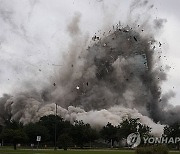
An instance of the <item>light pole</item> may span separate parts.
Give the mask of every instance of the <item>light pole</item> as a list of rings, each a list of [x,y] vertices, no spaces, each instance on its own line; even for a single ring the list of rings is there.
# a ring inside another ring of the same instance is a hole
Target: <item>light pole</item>
[[[57,104],[55,104],[55,137],[54,135],[55,139],[54,150],[57,150]]]

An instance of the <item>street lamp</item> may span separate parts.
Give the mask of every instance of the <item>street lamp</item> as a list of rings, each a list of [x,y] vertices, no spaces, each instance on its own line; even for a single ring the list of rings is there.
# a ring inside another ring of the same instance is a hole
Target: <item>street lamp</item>
[[[54,140],[55,138],[54,150],[57,150],[57,104],[55,104],[55,133]]]

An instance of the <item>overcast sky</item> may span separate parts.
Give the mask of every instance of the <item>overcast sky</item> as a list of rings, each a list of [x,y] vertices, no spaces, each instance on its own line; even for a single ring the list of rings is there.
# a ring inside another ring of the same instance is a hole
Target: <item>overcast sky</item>
[[[61,66],[66,64],[62,59],[63,52],[67,52],[69,38],[66,27],[75,13],[79,12],[81,15],[80,27],[83,35],[89,35],[90,37],[99,30],[112,27],[112,25],[120,21],[125,22],[128,17],[128,11],[131,0],[60,0],[0,0],[0,97],[4,93],[14,93],[14,91],[20,91],[24,87],[32,86],[33,87],[39,87],[49,81],[53,81],[53,75]],[[168,19],[162,31],[157,37],[158,40],[163,43],[163,55],[168,56],[162,59],[164,64],[170,65],[171,69],[168,73],[168,80],[163,85],[163,91],[166,92],[170,90],[175,91],[176,95],[174,99],[171,99],[171,104],[180,105],[180,59],[180,12],[179,8],[180,4],[180,0],[149,0],[150,4],[156,5],[150,13],[153,18],[161,18]]]

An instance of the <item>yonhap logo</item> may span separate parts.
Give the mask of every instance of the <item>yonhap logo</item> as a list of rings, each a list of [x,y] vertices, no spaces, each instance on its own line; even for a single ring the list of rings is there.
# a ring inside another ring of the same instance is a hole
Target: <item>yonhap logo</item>
[[[139,133],[137,131],[136,133],[132,133],[128,135],[127,140],[127,144],[132,148],[134,148],[138,146],[141,142],[141,138]]]
[[[165,136],[161,137],[143,137],[141,138],[140,134],[138,133],[140,132],[135,132],[137,133],[132,133],[128,135],[127,140],[127,144],[132,148],[134,148],[138,146],[139,144],[140,146],[141,140],[141,139],[143,140],[143,144],[173,144],[180,143],[180,137],[163,137]]]

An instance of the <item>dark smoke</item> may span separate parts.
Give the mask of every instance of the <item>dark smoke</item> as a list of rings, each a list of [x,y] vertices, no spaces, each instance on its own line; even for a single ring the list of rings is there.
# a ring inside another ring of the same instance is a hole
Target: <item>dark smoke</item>
[[[164,23],[168,22],[167,21],[166,19],[155,19],[154,22],[154,27],[160,29],[163,27]]]
[[[135,9],[144,7],[148,4],[148,0],[143,0],[145,1],[139,0],[135,0],[137,1],[133,1],[130,7],[130,12],[133,12]],[[151,4],[150,8],[152,6]]]
[[[166,80],[166,69],[163,69],[160,61],[159,48],[159,42],[155,40],[152,33],[145,32],[144,29],[148,22],[146,19],[141,25],[136,24],[138,20],[125,27],[119,24],[115,25],[111,30],[100,34],[95,34],[92,38],[90,45],[88,45],[88,38],[84,38],[81,34],[81,31],[79,25],[81,15],[77,12],[71,23],[67,25],[67,30],[72,39],[67,53],[64,57],[64,61],[65,65],[61,67],[58,74],[54,74],[54,82],[42,89],[42,91],[30,91],[16,94],[14,97],[6,94],[0,99],[0,122],[3,123],[6,119],[11,118],[25,123],[37,121],[41,116],[49,114],[54,114],[54,103],[59,104],[58,112],[62,117],[71,121],[78,119],[82,119],[90,123],[94,120],[95,115],[100,117],[101,121],[105,117],[109,120],[114,121],[114,125],[125,116],[128,114],[139,117],[143,119],[148,119],[149,124],[155,125],[148,117],[152,118],[154,122],[160,122],[164,124],[169,124],[180,120],[178,115],[179,107],[174,108],[168,104],[169,98],[173,97],[174,93],[172,92],[162,95],[161,88],[162,81]],[[138,0],[131,5],[130,12],[132,13],[133,10],[138,7],[143,7],[147,5],[149,1],[140,1]],[[164,19],[155,19],[152,27],[156,30],[163,27]]]

